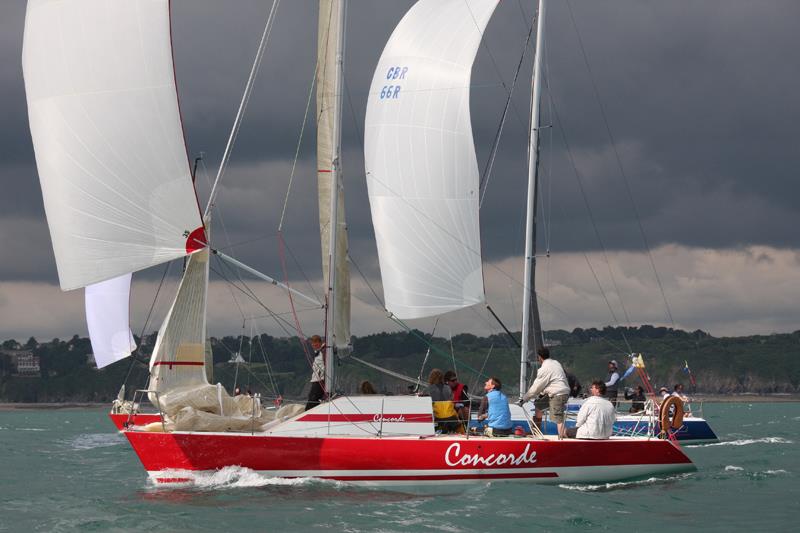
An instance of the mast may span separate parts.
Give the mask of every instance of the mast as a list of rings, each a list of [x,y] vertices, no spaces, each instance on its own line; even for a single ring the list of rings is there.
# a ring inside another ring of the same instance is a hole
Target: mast
[[[346,0],[333,0],[331,8],[336,10],[333,15],[336,19],[336,50],[334,70],[334,96],[332,128],[332,144],[333,148],[332,161],[330,172],[330,211],[328,259],[328,283],[326,299],[326,328],[325,387],[329,395],[334,391],[334,374],[335,366],[333,350],[337,343],[335,315],[336,307],[337,273],[336,266],[337,258],[337,248],[339,193],[341,185],[340,176],[342,86],[344,44],[343,39],[344,15]],[[350,341],[346,338],[345,343]]]
[[[538,184],[538,158],[541,88],[541,58],[543,50],[543,41],[546,0],[538,0],[537,27],[531,96],[529,148],[529,163],[526,220],[526,241],[525,250],[523,314],[522,327],[522,343],[520,359],[520,400],[525,393],[527,364],[531,354],[543,343],[543,339],[535,288],[536,219]],[[533,342],[533,349],[529,346]]]

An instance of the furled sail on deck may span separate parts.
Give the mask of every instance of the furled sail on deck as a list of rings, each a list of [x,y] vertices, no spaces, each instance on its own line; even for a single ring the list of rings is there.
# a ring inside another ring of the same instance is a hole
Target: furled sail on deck
[[[51,0],[28,0],[22,57],[30,125],[48,222],[62,289],[68,290],[107,280],[186,255],[203,245],[202,223],[191,179],[177,99],[172,57],[168,0],[76,0],[68,2]]]
[[[337,49],[336,43],[344,29],[340,27],[336,13],[342,0],[321,0],[319,4],[317,88],[317,140],[318,186],[320,229],[323,270],[323,280],[327,283],[329,276],[329,261],[331,202],[331,172],[339,155],[339,146],[335,146],[334,123],[336,119],[335,107],[337,103],[336,93]],[[335,270],[336,282],[336,293],[334,305],[334,327],[336,343],[338,348],[350,345],[350,277],[347,259],[348,247],[343,191],[340,187],[338,192],[336,252]]]
[[[469,91],[472,65],[484,30],[497,4],[498,0],[419,0],[402,19],[389,40],[378,63],[369,93],[365,129],[365,164],[372,218],[376,235],[386,308],[399,318],[421,318],[459,309],[484,301],[479,228],[479,176],[470,120]]]
[[[158,337],[151,356],[150,364],[151,380],[149,389],[162,393],[179,388],[208,385],[205,367],[206,353],[206,316],[209,261],[209,250],[206,248],[192,255],[189,259],[175,299],[158,333]]]

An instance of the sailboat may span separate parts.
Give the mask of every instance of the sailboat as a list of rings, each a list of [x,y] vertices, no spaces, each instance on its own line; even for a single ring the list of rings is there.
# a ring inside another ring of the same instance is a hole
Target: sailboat
[[[209,254],[223,255],[208,244],[209,213],[200,211],[189,171],[173,72],[168,0],[131,0],[111,3],[91,0],[70,3],[29,0],[23,57],[32,135],[62,289],[87,287],[87,316],[101,317],[91,329],[96,352],[124,358],[132,348],[126,305],[131,273],[173,259],[189,256],[179,291],[161,328],[150,365],[151,383],[143,393],[159,411],[154,420],[137,418],[137,411],[116,414],[120,427],[151,479],[160,484],[191,483],[197,476],[231,466],[244,467],[270,477],[331,479],[355,484],[396,486],[512,480],[545,483],[602,482],[695,470],[691,461],[675,442],[650,437],[585,440],[524,436],[502,438],[436,434],[429,396],[335,396],[308,411],[283,408],[267,415],[255,401],[239,401],[209,382],[204,371],[205,312]],[[402,320],[455,311],[484,301],[478,218],[478,175],[469,114],[469,87],[472,65],[485,28],[499,0],[420,0],[407,12],[391,36],[375,70],[367,106],[365,155],[367,182],[388,312]],[[321,148],[319,180],[327,182],[329,208],[321,221],[327,285],[325,308],[328,327],[325,382],[335,383],[335,347],[346,350],[348,310],[336,303],[347,296],[342,235],[343,219],[339,154],[345,0],[320,1],[320,71],[333,78],[318,82],[318,103],[330,111],[329,152]],[[535,148],[545,1],[539,0],[531,146]],[[532,160],[528,221],[533,219],[536,162]],[[526,247],[526,284],[533,278],[533,247]],[[525,384],[528,342],[522,352],[520,384]],[[535,301],[531,283],[525,302]],[[529,326],[530,305],[522,322]]]

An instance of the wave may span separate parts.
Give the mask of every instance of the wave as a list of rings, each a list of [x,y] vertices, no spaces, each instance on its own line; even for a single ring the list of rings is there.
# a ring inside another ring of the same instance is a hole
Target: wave
[[[568,490],[572,490],[582,492],[600,492],[632,488],[682,480],[691,476],[690,472],[673,476],[661,477],[652,477],[641,480],[618,482],[599,484],[561,484],[557,487]]]
[[[41,428],[16,428],[17,431],[29,431],[38,432],[47,431],[47,429]]]
[[[722,446],[740,446],[763,443],[778,444],[793,444],[793,441],[779,437],[764,437],[766,438],[750,439],[740,439],[732,441],[728,441],[711,443],[687,445],[684,447],[691,448],[703,447]]]
[[[106,433],[100,434],[82,434],[67,442],[68,445],[74,450],[86,450],[114,446],[122,444],[126,441],[121,434],[116,433],[112,434]]]
[[[723,469],[726,471],[743,471],[744,469],[745,468],[733,465],[728,465]]]
[[[160,471],[158,477],[163,478],[188,479],[187,483],[173,483],[166,485],[151,479],[150,483],[159,488],[184,487],[189,486],[196,488],[206,489],[249,488],[271,486],[292,486],[325,485],[335,487],[346,486],[339,481],[310,478],[295,478],[291,479],[265,476],[251,469],[238,466],[229,466],[213,472],[203,472],[176,470]]]

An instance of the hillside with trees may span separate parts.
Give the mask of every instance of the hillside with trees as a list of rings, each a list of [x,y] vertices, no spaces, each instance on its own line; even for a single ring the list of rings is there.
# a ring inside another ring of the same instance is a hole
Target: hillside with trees
[[[689,376],[683,370],[686,360],[696,381],[695,394],[800,393],[800,332],[759,336],[715,338],[701,331],[689,332],[645,325],[638,327],[614,327],[548,331],[545,336],[555,358],[587,385],[592,379],[605,378],[607,360],[616,359],[624,369],[628,364],[627,353],[642,353],[652,382],[657,386],[683,382],[691,392]],[[456,369],[462,381],[478,392],[487,376],[498,376],[511,396],[518,390],[519,349],[507,335],[479,337],[465,332],[450,338],[432,337],[419,331],[398,333],[381,333],[353,339],[353,358],[341,359],[338,369],[338,389],[353,393],[362,380],[369,380],[378,391],[393,394],[406,393],[413,385],[358,362],[356,358],[415,379],[421,375],[423,384],[431,368]],[[111,402],[124,382],[129,390],[146,387],[148,361],[155,335],[136,340],[140,346],[135,359],[127,358],[101,370],[94,369],[90,340],[76,336],[67,341],[56,339],[42,343],[31,337],[25,343],[7,339],[0,350],[0,402]],[[209,344],[214,359],[213,380],[231,389],[237,385],[268,397],[303,398],[308,389],[310,363],[298,338],[279,338],[263,334],[258,336],[211,338]],[[38,375],[20,375],[15,365],[15,356],[28,352],[39,358]],[[632,387],[638,383],[634,374],[624,384]],[[238,354],[245,363],[230,363]]]

